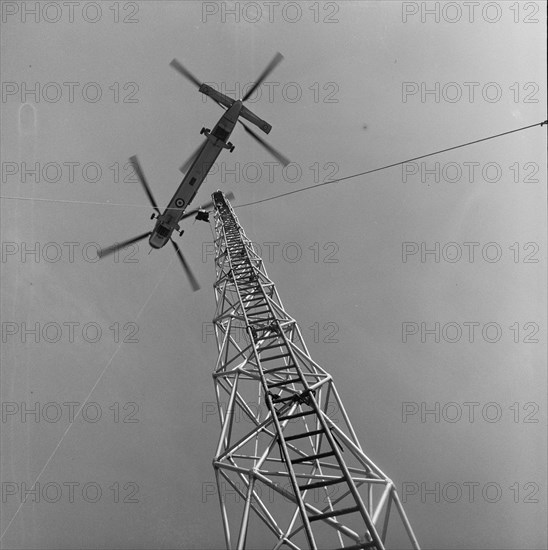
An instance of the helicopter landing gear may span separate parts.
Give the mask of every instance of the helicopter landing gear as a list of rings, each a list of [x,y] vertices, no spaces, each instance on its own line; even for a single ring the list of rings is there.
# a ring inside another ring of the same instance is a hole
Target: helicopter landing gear
[[[157,214],[153,212],[151,215],[150,220],[151,218],[151,220],[156,218],[157,216]]]
[[[203,134],[209,135],[207,134],[209,134],[211,130],[207,128],[203,127],[202,128],[200,131],[201,136]]]
[[[227,143],[227,148],[228,148],[230,153],[234,152],[235,146],[230,142]]]

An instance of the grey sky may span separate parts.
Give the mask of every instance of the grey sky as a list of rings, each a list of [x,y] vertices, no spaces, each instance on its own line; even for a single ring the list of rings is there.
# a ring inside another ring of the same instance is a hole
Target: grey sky
[[[70,24],[68,8],[59,1],[36,23],[19,2],[4,2],[1,30],[2,116],[2,196],[43,198],[49,201],[1,200],[2,327],[19,331],[2,342],[2,403],[16,403],[19,411],[2,417],[2,483],[20,484],[78,482],[73,503],[65,486],[60,502],[21,503],[20,492],[2,502],[2,548],[220,548],[223,538],[211,461],[219,433],[218,417],[209,408],[215,399],[211,377],[217,350],[209,325],[214,314],[212,234],[206,223],[188,221],[179,242],[203,288],[193,294],[171,249],[150,252],[147,243],[140,245],[131,264],[109,258],[95,264],[91,242],[105,246],[152,228],[146,197],[136,181],[114,183],[115,172],[128,177],[127,158],[136,153],[160,206],[167,203],[182,178],[178,168],[200,142],[199,129],[213,126],[222,112],[168,66],[175,56],[202,81],[233,89],[253,81],[278,50],[286,57],[248,107],[274,126],[267,140],[296,163],[286,172],[238,128],[232,136],[235,153],[222,152],[217,172],[209,176],[197,195],[198,204],[207,202],[214,190],[234,191],[236,212],[249,238],[260,245],[266,265],[289,313],[299,322],[313,358],[333,375],[366,453],[394,480],[400,493],[407,487],[405,509],[424,549],[545,549],[546,473],[546,129],[536,128],[419,161],[416,165],[392,169],[249,207],[236,206],[335,177],[346,176],[546,119],[545,2],[493,2],[490,12],[477,7],[471,23],[461,2],[462,19],[439,5],[440,19],[420,13],[421,2],[302,2],[285,10],[273,4],[270,22],[267,3],[235,2],[241,22],[223,12],[227,2],[143,2],[102,2],[97,23],[86,22],[79,3]],[[64,327],[59,342],[21,342],[21,324],[49,323]],[[58,422],[21,420],[20,407],[36,402],[61,404],[62,416]],[[68,421],[68,403],[87,400],[101,406],[102,419]],[[22,177],[23,165],[61,165],[61,181],[55,182],[54,166],[36,182]],[[37,83],[50,94],[63,93],[57,102],[22,94],[22,88]],[[81,497],[84,483],[100,485],[103,494],[94,504]],[[94,322],[102,331],[96,344],[84,340],[81,327]],[[440,324],[440,342],[420,333],[421,323]],[[57,243],[62,252],[58,262],[44,258],[47,243]],[[440,242],[440,262],[428,255],[421,261],[421,242],[430,249]],[[439,423],[430,414],[421,422],[421,402],[429,409],[440,403]],[[21,248],[39,243],[39,262],[30,254],[22,263]],[[440,97],[421,96],[421,86],[434,90],[438,82]],[[402,403],[420,408],[402,421]],[[440,501],[420,490],[434,488],[440,486]],[[464,403],[478,403],[472,423]],[[464,492],[452,503],[451,481]],[[66,163],[79,162],[72,182]],[[137,487],[134,503],[114,502],[128,496]],[[440,177],[423,172],[439,163]],[[263,11],[261,21],[252,21],[257,5]],[[72,344],[67,323],[77,323]],[[68,82],[74,82],[74,101],[70,102]],[[102,168],[99,180],[93,184],[95,166]],[[115,343],[132,334],[135,343]],[[469,503],[469,489],[475,482],[475,498]],[[95,18],[94,6],[88,6],[87,19]],[[74,262],[69,258],[69,243],[74,242]],[[101,100],[88,100],[99,87]],[[410,335],[402,343],[402,323]],[[464,417],[450,423],[458,409]]]

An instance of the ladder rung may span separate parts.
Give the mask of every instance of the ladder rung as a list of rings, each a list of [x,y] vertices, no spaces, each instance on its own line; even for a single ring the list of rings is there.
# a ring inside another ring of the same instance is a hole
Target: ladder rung
[[[260,361],[263,362],[269,361],[281,358],[289,357],[291,355],[288,353],[284,354],[280,354],[263,358],[261,357],[260,356]]]
[[[253,310],[262,307],[264,308],[265,304],[263,300],[262,299],[260,303],[249,301],[251,302],[244,302],[244,309],[248,316],[252,315],[256,315],[258,313],[251,311]]]
[[[271,335],[266,335],[261,338],[263,340],[263,344],[267,343],[268,341],[274,348],[277,347],[282,347],[283,345],[283,341],[280,345],[279,335],[275,334],[269,334]],[[265,348],[258,348],[259,353],[260,351]],[[278,342],[275,345],[274,342]]]
[[[258,302],[256,301],[262,300],[263,302],[267,300],[261,295],[263,294],[259,291],[254,291],[256,292],[248,292],[245,297],[248,299],[245,303]]]
[[[355,512],[359,511],[359,506],[354,506],[356,507],[344,508],[330,511],[311,516],[309,516],[309,521],[314,521],[346,514]]]
[[[318,488],[324,487],[340,483],[346,481],[346,477],[336,478],[332,479],[309,483],[298,487],[301,491]]]
[[[306,416],[314,413],[316,411],[312,410],[308,410],[310,411],[303,411],[285,416],[279,417],[280,422],[281,421],[288,420],[292,419]]]
[[[261,298],[255,304],[251,305],[248,305],[253,302],[251,300],[246,302],[245,303],[245,307],[246,311],[247,311],[260,307],[264,307],[262,306],[266,305],[266,300],[265,300]]]
[[[272,343],[275,342],[279,342],[279,336],[275,333],[276,334],[267,334],[263,335],[260,339],[264,342],[261,342],[264,344],[268,342]],[[252,326],[255,331],[259,332],[260,329],[256,329],[256,325],[251,324],[248,326]],[[275,347],[282,347],[283,342],[281,346],[279,343],[277,345],[273,345],[275,349]],[[257,350],[259,353],[265,348],[257,348]],[[261,332],[265,332],[263,331],[261,330]],[[269,348],[272,349],[274,348]]]
[[[325,433],[323,429],[323,428],[315,430],[301,433],[301,434],[292,435],[288,436],[284,436],[285,441],[289,441],[297,439],[311,436],[316,435],[320,433]]]
[[[248,317],[250,327],[251,325],[257,333],[262,332],[262,333],[270,331],[270,332],[275,333],[270,335],[262,337],[264,338],[268,337],[272,337],[277,334],[277,330],[276,326],[271,322],[275,320],[273,317],[261,318],[256,318],[250,314]],[[269,325],[265,325],[266,322]]]
[[[271,313],[270,312],[269,308],[264,310],[258,311],[253,312],[253,313],[248,315],[249,317],[253,316],[253,317],[267,313]],[[271,319],[275,319],[272,317],[268,318]],[[247,307],[246,310],[247,312]]]
[[[281,397],[277,395],[273,396],[272,399],[273,403],[281,403],[290,401],[294,401],[298,399],[298,394],[292,394],[291,396],[285,397]]]
[[[291,384],[295,382],[301,382],[301,378],[293,378],[291,379],[287,379],[283,381],[277,382],[273,384],[267,383],[269,384],[267,384],[269,388],[280,387],[282,386]]]
[[[274,326],[258,327],[254,327],[257,332],[276,331],[277,327],[275,324]]]
[[[277,342],[277,343],[266,346],[259,349],[257,350],[260,352],[265,351],[269,349],[279,348],[282,347],[286,348],[285,344],[282,340],[282,342]]]
[[[328,451],[314,455],[311,455],[307,457],[301,457],[294,459],[291,460],[292,464],[296,464],[315,460],[328,457],[329,456],[336,454],[332,451]]]
[[[285,365],[268,369],[263,371],[265,375],[266,374],[267,374],[283,370],[291,368],[295,368],[295,365],[291,364],[289,365]]]

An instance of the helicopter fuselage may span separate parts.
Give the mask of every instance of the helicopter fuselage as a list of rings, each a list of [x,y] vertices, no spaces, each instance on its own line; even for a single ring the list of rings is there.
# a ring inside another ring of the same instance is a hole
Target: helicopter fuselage
[[[217,123],[212,131],[203,128],[201,132],[206,138],[194,161],[191,165],[178,188],[164,212],[157,217],[157,221],[149,239],[149,243],[152,248],[158,249],[164,246],[169,240],[173,231],[179,231],[179,222],[189,204],[190,204],[223,148],[231,151],[235,148],[228,140],[238,120],[242,107],[242,101],[234,101]]]

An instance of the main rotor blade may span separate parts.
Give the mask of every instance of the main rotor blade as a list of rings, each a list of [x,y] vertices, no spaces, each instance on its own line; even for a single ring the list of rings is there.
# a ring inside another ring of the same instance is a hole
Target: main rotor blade
[[[153,207],[159,215],[160,211],[146,179],[139,163],[137,156],[134,155],[129,159],[132,164],[137,175]]]
[[[290,163],[290,160],[265,141],[257,134],[252,130],[244,123],[240,119],[239,122],[243,126],[245,131],[249,134],[256,140],[275,158],[285,167]]]
[[[170,240],[182,264],[184,270],[188,278],[193,289],[193,291],[197,291],[200,287],[196,279],[186,261],[177,243],[172,239]]]
[[[206,142],[204,141],[192,154],[179,169],[182,173],[186,174],[186,173],[201,151],[203,147],[204,147]]]
[[[201,210],[207,210],[213,206],[213,201],[209,201],[209,202],[199,207],[189,211],[184,214],[181,218],[181,220],[192,216]],[[227,200],[231,200],[234,198],[234,194],[232,192],[228,192],[225,196]]]
[[[110,254],[129,245],[139,241],[148,237],[151,235],[151,231],[143,234],[120,243],[115,244],[103,249],[98,250],[98,257],[101,258]]]
[[[196,85],[198,87],[200,87],[202,83],[175,58],[170,62],[170,66],[176,70],[186,78]]]
[[[175,58],[170,62],[170,66],[176,70],[195,85],[199,88],[203,84]],[[213,98],[210,98],[216,103],[224,109],[223,105]]]
[[[258,79],[255,83],[242,99],[245,102],[254,92],[262,83],[266,78],[283,59],[283,55],[278,52],[269,64],[261,74]]]

